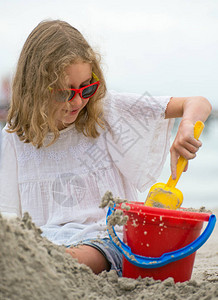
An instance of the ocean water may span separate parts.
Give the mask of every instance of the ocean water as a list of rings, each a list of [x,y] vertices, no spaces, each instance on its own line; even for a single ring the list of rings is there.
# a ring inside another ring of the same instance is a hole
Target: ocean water
[[[183,172],[178,182],[176,187],[182,192],[184,197],[182,206],[187,207],[200,208],[202,205],[209,209],[218,208],[218,119],[213,118],[210,122],[206,122],[204,130],[200,138],[202,142],[202,146],[197,153],[197,157],[194,159],[189,161],[189,166],[187,172]],[[165,183],[168,181],[170,174],[170,155],[168,155],[167,159],[160,177],[158,178],[157,182],[161,182]],[[143,193],[139,193],[139,197],[140,201],[144,202],[147,196],[149,189]],[[177,126],[175,126],[172,136],[172,142],[175,135]]]

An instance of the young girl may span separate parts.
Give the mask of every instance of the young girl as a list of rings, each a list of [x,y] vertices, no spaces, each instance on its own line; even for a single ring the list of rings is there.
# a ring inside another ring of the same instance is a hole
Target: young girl
[[[41,227],[44,236],[55,243],[67,246],[77,245],[77,247],[66,248],[69,253],[80,262],[86,264],[97,274],[104,270],[115,269],[121,276],[122,256],[113,245],[105,231],[106,211],[99,208],[102,196],[108,189],[117,197],[137,200],[137,190],[144,191],[157,180],[169,150],[170,133],[173,125],[173,118],[182,117],[178,132],[171,148],[171,171],[174,179],[176,175],[176,164],[180,154],[188,160],[194,158],[202,142],[193,139],[193,126],[197,120],[205,121],[211,110],[211,104],[203,97],[156,97],[107,91],[103,74],[100,65],[99,55],[95,53],[78,30],[63,21],[42,21],[32,32],[26,40],[19,59],[12,89],[12,98],[7,124],[3,131],[0,180],[0,210],[4,216],[21,216],[27,211],[36,225]]]

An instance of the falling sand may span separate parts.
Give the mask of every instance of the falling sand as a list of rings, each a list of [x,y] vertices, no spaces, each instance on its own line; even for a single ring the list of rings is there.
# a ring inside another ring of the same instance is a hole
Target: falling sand
[[[115,271],[103,272],[99,275],[95,275],[89,268],[84,265],[80,264],[65,252],[65,247],[54,245],[45,238],[41,237],[41,231],[32,222],[30,216],[26,213],[22,219],[6,220],[0,214],[0,299],[33,299],[53,300],[70,299],[140,299],[148,300],[155,299],[185,299],[189,300],[210,299],[218,299],[218,266],[217,262],[218,258],[218,240],[217,242],[216,231],[208,252],[203,249],[203,254],[196,258],[198,266],[194,269],[193,280],[182,283],[174,283],[173,279],[169,278],[162,282],[153,280],[152,278],[138,278],[137,280],[128,278],[119,278]]]

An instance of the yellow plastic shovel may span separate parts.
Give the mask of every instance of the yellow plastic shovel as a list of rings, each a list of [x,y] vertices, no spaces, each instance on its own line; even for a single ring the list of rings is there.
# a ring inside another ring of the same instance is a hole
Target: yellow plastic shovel
[[[176,209],[180,207],[182,203],[183,199],[183,195],[181,191],[175,187],[187,163],[187,161],[184,157],[180,156],[178,160],[177,167],[177,174],[175,180],[173,180],[171,175],[167,183],[168,184],[161,183],[157,183],[155,184],[151,187],[146,200],[145,202],[145,206],[164,208],[171,209]],[[199,138],[204,127],[204,123],[200,121],[195,122],[194,131],[194,138],[197,139]]]

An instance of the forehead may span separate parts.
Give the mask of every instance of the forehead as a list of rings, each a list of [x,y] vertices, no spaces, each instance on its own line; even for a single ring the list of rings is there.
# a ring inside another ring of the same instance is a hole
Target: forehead
[[[90,79],[92,75],[92,69],[90,64],[88,63],[84,63],[80,62],[82,63],[78,63],[70,65],[65,69],[66,79],[67,83],[73,85],[78,85],[85,81]]]

